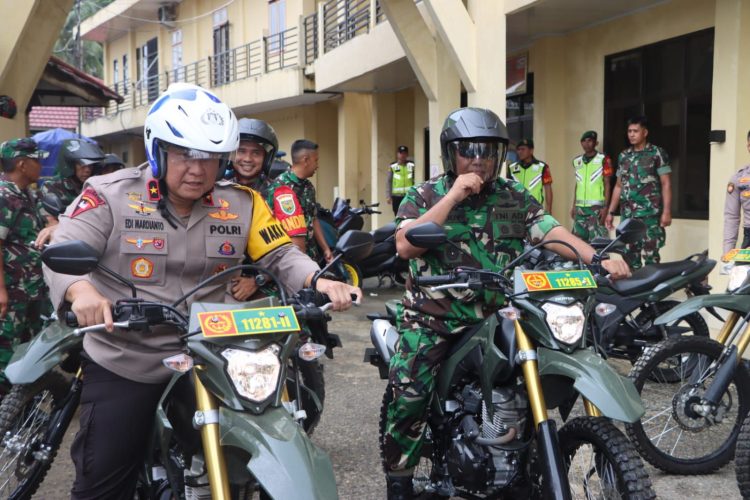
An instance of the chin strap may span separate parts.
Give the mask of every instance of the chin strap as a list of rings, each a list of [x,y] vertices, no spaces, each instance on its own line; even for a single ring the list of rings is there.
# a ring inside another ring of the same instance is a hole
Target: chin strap
[[[149,199],[153,201],[157,201],[157,208],[162,216],[173,229],[177,229],[178,226],[174,219],[173,215],[169,211],[166,205],[166,200],[162,193],[167,193],[167,187],[166,183],[163,179],[158,181],[152,179],[148,184],[149,195]]]

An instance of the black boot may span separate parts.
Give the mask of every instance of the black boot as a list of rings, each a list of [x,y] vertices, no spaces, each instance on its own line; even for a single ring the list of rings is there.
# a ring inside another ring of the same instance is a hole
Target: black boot
[[[389,474],[386,476],[387,484],[387,500],[410,500],[414,498],[413,491],[412,476],[393,476]]]

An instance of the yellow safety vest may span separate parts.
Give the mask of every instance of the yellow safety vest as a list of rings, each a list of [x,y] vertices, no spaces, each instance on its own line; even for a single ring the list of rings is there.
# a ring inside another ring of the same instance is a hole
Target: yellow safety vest
[[[545,163],[540,161],[536,161],[529,166],[524,168],[520,162],[515,162],[509,166],[509,172],[513,180],[522,184],[541,205],[544,201],[543,176]]]
[[[604,184],[604,168],[605,154],[598,153],[587,163],[583,161],[583,155],[576,157],[573,161],[573,165],[575,169],[576,183],[576,206],[584,207],[599,206],[603,206],[605,201]]]
[[[408,162],[404,165],[400,165],[396,161],[389,166],[392,172],[391,191],[391,195],[401,196],[405,195],[408,190],[414,185],[414,170],[415,166],[413,162]]]

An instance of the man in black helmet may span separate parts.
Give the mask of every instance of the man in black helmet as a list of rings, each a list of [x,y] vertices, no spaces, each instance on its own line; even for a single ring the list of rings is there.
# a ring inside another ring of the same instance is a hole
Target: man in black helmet
[[[234,173],[230,180],[238,184],[252,188],[264,195],[268,184],[268,173],[273,162],[278,148],[278,141],[274,129],[264,121],[255,119],[244,118],[239,120],[240,144],[237,150],[233,164]]]
[[[440,364],[454,343],[467,328],[482,321],[497,310],[505,301],[505,297],[491,292],[477,294],[468,290],[451,289],[433,292],[427,287],[414,286],[414,278],[445,274],[459,266],[499,271],[523,251],[524,241],[562,240],[576,248],[586,262],[590,263],[595,251],[559,224],[521,184],[497,176],[507,150],[508,138],[506,127],[492,111],[466,107],[451,113],[446,120],[441,135],[441,148],[445,174],[410,189],[401,204],[396,219],[397,228],[396,238],[398,255],[410,261],[410,276],[402,303],[403,311],[397,352],[391,359],[389,385],[393,398],[388,408],[383,452],[387,475],[388,499],[404,499],[413,497],[412,473],[419,460],[425,425],[425,415]],[[406,240],[404,226],[425,222],[435,222],[445,227],[450,243],[429,250],[413,246]],[[603,265],[614,278],[630,275],[625,262],[604,260]],[[576,258],[567,247],[551,243],[548,248],[568,258]],[[464,251],[456,252],[456,244]]]
[[[101,163],[105,156],[101,149],[95,144],[79,139],[70,139],[63,142],[61,150],[65,164],[59,170],[55,178],[43,183],[41,190],[41,197],[50,194],[56,194],[61,201],[64,208],[71,204],[81,192],[84,182],[93,175],[96,168],[101,167]],[[57,224],[57,219],[45,213],[48,224]]]
[[[94,175],[105,175],[114,172],[126,167],[122,159],[118,155],[111,153],[107,153],[101,163],[101,168],[94,170]]]

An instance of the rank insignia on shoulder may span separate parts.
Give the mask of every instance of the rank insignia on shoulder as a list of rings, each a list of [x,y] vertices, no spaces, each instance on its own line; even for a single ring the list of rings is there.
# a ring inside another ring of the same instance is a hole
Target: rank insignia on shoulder
[[[154,201],[158,202],[161,198],[158,180],[152,179],[147,182],[148,196],[150,201]]]
[[[83,192],[75,209],[71,215],[71,219],[87,211],[106,204],[104,200],[99,195],[93,187],[87,187]]]
[[[727,193],[731,194],[734,190],[735,188],[734,184],[730,182],[727,186]]]
[[[219,220],[233,220],[239,217],[237,214],[231,213],[229,211],[229,202],[222,199],[218,199],[220,207],[216,212],[209,213],[208,216]]]

